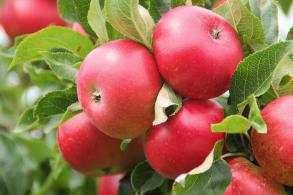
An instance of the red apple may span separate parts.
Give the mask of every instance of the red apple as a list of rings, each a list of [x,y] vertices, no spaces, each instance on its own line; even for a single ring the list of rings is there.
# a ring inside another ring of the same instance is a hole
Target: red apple
[[[148,161],[153,168],[162,175],[168,178],[173,179],[179,175],[187,172],[200,165],[212,150],[216,141],[223,139],[225,134],[221,133],[211,133],[211,124],[220,122],[224,117],[224,111],[219,105],[211,101],[202,101],[188,100],[184,102],[182,109],[175,115],[169,118],[167,122],[154,127],[150,132],[146,140],[144,147],[145,154]]]
[[[125,151],[120,151],[120,146],[121,140],[115,139],[108,136],[99,131],[90,121],[84,113],[80,113],[59,126],[58,131],[58,142],[59,148],[65,160],[76,170],[87,175],[102,175],[124,171],[131,167],[140,161],[144,159],[143,152],[143,138],[138,138],[132,141]]]
[[[281,185],[266,177],[262,175],[262,171],[256,166],[246,159],[244,158],[238,157],[236,158],[232,158],[228,160],[229,165],[232,173],[232,180],[225,192],[224,195],[254,195],[252,194],[259,195],[285,195],[285,191]]]
[[[2,6],[0,12],[0,22],[2,26],[3,24],[4,29],[10,38],[14,38],[19,35],[32,33],[37,31],[49,25],[65,25],[65,22],[59,17],[58,12],[56,1],[40,0],[6,0]]]
[[[212,9],[214,9],[218,7],[223,4],[226,0],[221,0],[217,1],[213,6]]]
[[[78,32],[84,36],[87,37],[89,37],[88,33],[87,33],[79,23],[75,22],[72,24],[72,30],[76,32]]]
[[[253,152],[258,162],[266,175],[277,181],[281,183],[289,186],[293,186],[293,95],[289,95],[280,98],[274,101],[269,104],[263,109],[261,113],[267,125],[268,130],[268,134],[260,134],[253,130],[251,136],[252,146]]]
[[[229,87],[232,76],[238,64],[243,58],[243,54],[242,47],[236,32],[225,19],[207,9],[194,6],[182,6],[171,10],[164,15],[159,21],[155,29],[153,40],[153,44],[154,52],[160,72],[164,79],[168,82],[170,86],[183,96],[198,99],[209,99],[220,95],[226,91]]]
[[[150,52],[143,46],[130,40],[119,40],[112,41],[101,46],[92,51],[85,59],[81,66],[78,76],[77,81],[78,94],[79,100],[86,113],[97,127],[106,134],[112,137],[122,139],[129,138],[133,138],[143,134],[151,128],[154,117],[154,105],[158,94],[162,85],[159,74],[157,70],[154,58]]]
[[[98,191],[97,195],[118,195],[118,193],[120,181],[122,179],[123,175],[124,174],[120,174],[116,175],[113,175],[100,177],[98,183]]]

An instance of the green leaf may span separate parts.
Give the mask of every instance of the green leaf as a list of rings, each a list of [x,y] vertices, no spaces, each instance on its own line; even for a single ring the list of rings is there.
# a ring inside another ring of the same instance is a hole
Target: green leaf
[[[78,103],[80,102],[75,102],[77,103],[74,103],[68,107],[62,118],[59,123],[60,124],[61,124],[68,120],[74,116],[80,113],[81,111],[82,113],[82,109],[80,104]]]
[[[65,49],[59,48],[55,49],[51,49],[50,51],[43,52],[42,55],[44,59],[51,69],[59,78],[71,81],[75,83],[76,76],[77,74],[77,69],[73,66],[82,61],[82,58],[73,54],[73,53]]]
[[[228,152],[235,153],[247,153],[252,152],[247,150],[250,150],[250,141],[248,136],[243,134],[227,134],[225,141],[226,142],[225,145]]]
[[[211,168],[207,171],[203,173],[196,175],[190,175],[186,177],[186,180],[184,185],[183,185],[179,183],[175,183],[173,190],[176,195],[206,195],[223,194],[230,183],[232,176],[229,166],[224,160],[218,160],[213,163],[213,164]]]
[[[257,104],[257,100],[256,99],[253,95],[248,98],[248,102],[250,109],[248,118],[250,122],[252,127],[256,129],[258,133],[267,133],[267,128],[266,124],[263,119],[259,108]]]
[[[234,28],[238,33],[240,37],[244,50],[247,55],[251,53],[251,49],[253,50],[257,50],[262,49],[265,43],[265,35],[263,27],[260,20],[250,12],[248,8],[243,4],[241,0],[225,0],[227,1],[220,6],[213,10],[216,12],[216,13],[224,17]]]
[[[91,0],[87,18],[88,18],[88,22],[90,26],[98,37],[99,39],[99,43],[102,44],[108,42],[109,40],[108,34],[106,26],[106,22],[100,6],[99,0]]]
[[[34,108],[32,107],[33,108],[29,108],[22,113],[17,122],[16,126],[14,130],[15,133],[21,133],[32,129],[36,127],[38,123],[37,124],[37,119],[33,114]]]
[[[250,129],[251,125],[250,121],[248,119],[241,115],[233,115],[226,117],[224,120],[217,124],[213,124],[211,128],[212,128],[212,132],[225,132],[230,134],[245,133]]]
[[[150,49],[152,48],[152,41],[153,29],[155,25],[154,21],[147,10],[143,7],[138,4],[138,0],[105,0],[104,9],[107,21],[118,31],[123,34],[127,37],[143,44]]]
[[[72,87],[74,88],[65,89],[65,90],[51,92],[46,95],[41,99],[40,99],[35,108],[34,112],[34,116],[38,118],[40,120],[48,120],[46,119],[55,115],[62,114],[67,111],[67,108],[74,103],[78,101],[77,100],[76,88]]]
[[[68,22],[73,22],[78,21],[78,17],[76,12],[75,3],[74,5],[74,0],[58,0],[58,7],[59,13],[64,20]]]
[[[38,32],[32,34],[26,37],[19,45],[16,49],[15,57],[12,62],[9,66],[9,69],[11,69],[18,65],[22,65],[22,64],[34,61],[41,60],[42,58],[42,53],[51,49],[56,48],[62,48],[66,49],[70,51],[74,54],[82,58],[86,56],[94,47],[91,41],[87,38],[81,35],[80,33],[74,32],[70,29],[62,27],[52,26],[44,29]]]
[[[157,97],[157,99],[155,105],[155,120],[153,121],[153,125],[157,125],[163,123],[167,121],[169,115],[170,116],[175,115],[180,109],[182,106],[182,97],[178,95],[174,92],[172,88],[165,83],[161,89]]]
[[[249,56],[240,63],[235,73],[234,74],[231,82],[230,91],[231,104],[235,106],[244,101],[250,96],[253,95],[256,97],[258,97],[268,91],[272,83],[276,68],[279,66],[286,66],[286,62],[284,65],[284,59],[288,59],[289,54],[291,53],[293,48],[291,42],[288,41],[275,44],[261,51],[255,53]]]
[[[123,177],[120,181],[120,183],[118,191],[118,195],[135,195],[135,193],[133,189],[131,184],[130,177],[128,174],[127,176]]]
[[[168,11],[170,7],[168,3],[163,0],[140,0],[140,3],[147,9],[154,20],[156,23],[160,19],[162,15]]]
[[[41,88],[46,89],[52,90],[53,89],[57,89],[63,85],[63,84],[52,71],[46,70],[41,68],[37,68],[37,67],[30,64],[26,64],[25,69],[25,70],[30,76],[32,83],[37,86]]]
[[[288,14],[290,8],[293,2],[293,0],[280,0],[278,1],[281,7],[285,14]]]
[[[271,44],[277,42],[279,37],[278,17],[278,9],[275,0],[265,0],[267,1],[259,0],[249,0],[251,10],[255,16],[257,16],[261,21],[265,31],[266,41],[266,43]]]
[[[2,46],[0,44],[0,63],[2,62],[6,64],[7,62],[7,64],[11,63],[11,60],[12,62],[14,55],[14,51],[15,53],[14,49],[10,49]]]
[[[121,151],[125,151],[125,150],[127,147],[132,141],[132,139],[126,139],[122,140],[122,141],[120,145],[120,149]]]
[[[292,26],[288,33],[287,38],[287,40],[293,40],[293,26]]]
[[[14,139],[0,131],[0,146],[1,150],[0,155],[0,179],[5,185],[0,187],[1,189],[6,188],[8,195],[26,195],[31,186],[30,175],[30,171],[26,165],[26,163],[17,146]]]
[[[199,166],[195,168],[188,173],[188,175],[194,175],[206,172],[207,171],[212,167],[214,161],[220,159],[224,145],[224,141],[222,140],[220,140],[215,143],[214,147],[210,153],[206,158],[204,162]]]
[[[157,188],[163,184],[164,180],[165,179],[161,176],[151,168],[151,166],[145,161],[143,162],[138,164],[134,169],[131,174],[131,182],[134,190],[139,194],[144,194]]]
[[[201,7],[205,6],[205,0],[187,0],[187,4],[192,5],[199,6],[203,6]]]
[[[205,3],[205,7],[208,9],[213,9],[214,4],[218,1],[216,0],[206,0]]]
[[[171,8],[176,8],[174,7],[185,5],[187,0],[171,0]]]
[[[61,153],[60,153],[58,148],[56,145],[52,151],[50,163],[51,168],[53,176],[53,178],[57,179],[60,175],[66,166],[66,164],[62,157]]]
[[[112,25],[107,22],[106,21],[106,25],[109,38],[111,40],[124,39],[125,37],[124,35],[119,32],[113,27],[112,26]]]
[[[227,117],[221,122],[217,124],[213,124],[212,127],[212,131],[215,132],[225,132],[231,134],[235,134],[242,133],[247,134],[247,132],[250,128],[251,126],[256,129],[259,133],[266,133],[267,131],[267,127],[261,115],[260,110],[257,104],[257,101],[254,95],[251,95],[247,100],[238,105],[238,108],[241,114],[248,104],[250,109],[248,119],[243,116],[238,114],[236,115],[232,115]]]
[[[24,150],[25,150],[29,157],[39,164],[49,159],[51,154],[51,150],[47,144],[42,140],[29,137],[20,136],[20,135],[15,137],[18,144],[20,144]]]
[[[74,0],[75,7],[77,16],[78,16],[79,22],[82,26],[86,32],[93,36],[95,36],[95,34],[91,28],[88,22],[88,14],[90,6],[91,0]]]

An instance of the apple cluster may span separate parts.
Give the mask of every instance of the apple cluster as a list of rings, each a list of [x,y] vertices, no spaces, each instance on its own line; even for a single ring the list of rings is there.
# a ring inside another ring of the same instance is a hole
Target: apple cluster
[[[240,40],[235,30],[225,19],[209,10],[195,6],[180,6],[169,11],[158,21],[153,36],[153,51],[130,39],[122,39],[108,42],[94,49],[84,60],[80,68],[77,78],[77,90],[79,102],[84,110],[59,126],[57,136],[59,148],[65,160],[76,170],[89,176],[119,175],[101,177],[99,190],[101,194],[117,194],[117,186],[124,173],[130,170],[139,162],[146,159],[152,168],[161,175],[172,180],[185,173],[201,165],[213,149],[216,142],[225,139],[225,133],[212,133],[211,124],[220,123],[224,118],[224,109],[212,99],[224,94],[229,88],[231,79],[239,63],[244,57]],[[285,193],[282,184],[293,186],[293,133],[293,96],[288,95],[277,99],[266,106],[261,113],[268,127],[268,134],[260,134],[254,128],[251,132],[252,151],[261,168],[242,157],[231,157],[226,160],[232,171],[232,182],[226,190],[224,195],[247,194],[253,194],[280,195]],[[19,35],[31,33],[51,24],[66,25],[59,17],[55,1],[47,0],[7,0],[0,10],[0,22],[11,39]],[[183,105],[177,113],[169,117],[167,121],[157,125],[152,125],[155,118],[155,104],[159,93],[165,83],[183,98]],[[78,23],[73,23],[73,30],[78,32],[85,36],[89,36]],[[122,141],[130,142],[123,151],[120,147]],[[221,0],[214,6],[218,6],[226,0]],[[106,187],[116,185],[115,189]]]
[[[210,125],[224,120],[224,110],[211,99],[219,96],[228,90],[232,76],[240,62],[244,57],[241,44],[237,34],[225,19],[206,9],[193,6],[182,6],[169,11],[158,22],[153,35],[153,52],[138,43],[127,39],[112,41],[102,45],[93,50],[84,60],[79,71],[77,81],[78,99],[84,111],[60,126],[58,132],[59,147],[64,157],[73,168],[87,175],[102,175],[123,172],[128,170],[145,157],[152,168],[166,178],[174,179],[181,174],[185,173],[202,164],[213,148],[216,142],[225,138],[225,133],[213,133]],[[268,125],[269,134],[262,134],[252,131],[252,143],[253,151],[262,168],[262,170],[243,157],[235,157],[226,159],[232,171],[232,181],[224,195],[237,194],[284,194],[283,186],[274,181],[293,186],[293,159],[288,159],[287,155],[293,147],[290,143],[280,148],[272,147],[293,135],[286,129],[292,129],[292,124],[284,121],[282,116],[293,116],[292,108],[284,114],[284,108],[289,105],[293,106],[293,96],[288,96],[279,99],[269,105],[263,110],[262,114]],[[153,126],[155,101],[164,82],[183,97],[183,106],[174,116],[170,116],[166,122]],[[124,152],[120,150],[119,145],[123,139],[133,139]]]

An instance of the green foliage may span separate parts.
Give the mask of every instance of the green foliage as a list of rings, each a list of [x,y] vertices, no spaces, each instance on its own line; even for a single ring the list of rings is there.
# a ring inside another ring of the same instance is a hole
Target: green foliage
[[[49,93],[39,100],[34,110],[34,116],[38,118],[41,121],[48,120],[48,118],[53,116],[55,115],[62,114],[66,112],[68,107],[77,101],[77,99],[76,88],[71,88],[63,90],[59,91],[56,91]]]
[[[132,187],[130,180],[130,175],[129,175],[125,177],[120,180],[119,190],[118,191],[118,195],[135,195],[135,192]]]
[[[186,0],[171,0],[171,7],[174,8],[178,6],[185,5],[186,4]]]
[[[138,4],[138,0],[105,0],[105,5],[104,9],[107,20],[116,30],[123,34],[127,37],[143,44],[150,49],[152,48],[152,39],[153,29],[155,25],[154,21],[147,10]]]
[[[260,0],[249,0],[251,10],[254,15],[258,17],[261,21],[265,31],[266,41],[267,44],[271,44],[277,42],[278,40],[279,35],[278,20],[278,11],[276,2],[273,0],[268,0],[264,1]]]
[[[88,21],[88,13],[90,6],[91,0],[70,0],[75,2],[74,3],[76,10],[76,14],[79,20],[78,20],[79,22],[85,30],[87,32],[93,36],[95,36],[95,34],[91,28]]]
[[[264,29],[260,20],[254,15],[250,11],[243,3],[241,0],[227,0],[225,3],[214,10],[216,13],[224,17],[234,28],[238,33],[240,37],[244,51],[245,51],[246,55],[250,54],[252,51],[256,51],[264,47],[265,43],[265,34]]]
[[[225,132],[230,134],[241,133],[248,133],[246,132],[250,129],[251,125],[250,121],[248,119],[241,115],[233,115],[226,117],[221,123],[212,125],[212,131],[215,132]]]
[[[149,10],[150,14],[157,23],[159,19],[160,19],[162,15],[170,9],[170,5],[163,0],[140,0],[140,4],[145,7],[145,8]]]
[[[259,133],[267,133],[267,127],[261,115],[255,96],[251,95],[253,96],[248,97],[248,99],[240,104],[238,104],[239,114],[238,114],[229,116],[224,119],[221,123],[212,125],[212,131],[215,132],[224,132],[232,134],[242,133],[247,134],[248,130],[252,127],[256,129]],[[248,118],[245,117],[241,115],[240,114],[243,114],[244,109],[248,106],[246,105],[249,105],[249,111]]]
[[[59,12],[61,16],[65,21],[72,22],[78,21],[78,17],[76,12],[77,12],[74,1],[72,0],[58,0],[58,6]]]
[[[90,40],[78,33],[74,32],[68,28],[51,26],[38,32],[28,36],[17,46],[15,56],[9,67],[11,69],[18,65],[35,61],[42,60],[42,54],[44,51],[48,51],[54,48],[62,48],[66,49],[70,51],[74,54],[80,57],[84,57],[93,49],[93,45]]]
[[[149,191],[151,191],[162,185],[165,179],[152,169],[148,163],[146,162],[141,162],[143,163],[139,163],[134,169],[131,174],[131,181],[133,189],[139,194],[144,194]]]
[[[283,67],[291,69],[289,65],[286,63],[293,48],[291,42],[282,42],[273,45],[261,51],[255,53],[251,55],[241,62],[238,66],[237,70],[233,76],[230,89],[231,96],[231,104],[236,106],[238,104],[246,100],[249,96],[254,95],[258,97],[264,94],[268,91],[270,87],[275,87],[277,96],[279,94],[279,90],[281,86],[279,86],[279,81],[281,77],[286,75],[282,75],[282,73],[275,70]]]
[[[105,43],[110,40],[109,39],[108,33],[107,31],[106,22],[100,6],[99,0],[92,0],[90,4],[90,7],[88,13],[88,22],[91,27],[99,39],[99,43],[101,44]]]
[[[290,7],[292,6],[293,0],[280,0],[278,1],[282,9],[285,13],[286,14],[288,14]]]
[[[187,177],[184,184],[177,183],[174,187],[175,194],[178,195],[193,195],[195,194],[200,195],[204,195],[223,194],[230,183],[232,176],[229,166],[224,160],[218,160],[213,163],[213,164],[211,168],[207,171],[203,173],[201,173],[197,175],[191,175],[187,176]]]
[[[30,168],[28,164],[23,157],[19,149],[20,148],[15,147],[15,140],[8,135],[4,133],[0,132],[0,145],[1,149],[0,156],[0,179],[5,185],[1,185],[1,189],[5,188],[5,193],[2,195],[25,195],[30,189],[30,185],[31,183],[29,175],[30,173]]]
[[[180,109],[182,106],[182,97],[176,94],[173,90],[169,85],[165,83],[161,89],[157,97],[157,99],[155,105],[155,118],[153,122],[154,125],[157,125],[167,121],[169,115],[170,116],[175,115]]]
[[[19,133],[30,130],[36,127],[37,125],[37,120],[38,120],[34,115],[34,108],[32,107],[33,108],[29,108],[22,113],[19,118],[15,128],[14,132]]]
[[[77,67],[82,60],[82,58],[73,54],[73,53],[65,49],[61,48],[59,49],[52,49],[48,51],[42,53],[43,58],[47,64],[48,64],[51,69],[60,79],[64,79],[72,82],[75,83],[76,76],[77,74],[77,69],[74,67]]]

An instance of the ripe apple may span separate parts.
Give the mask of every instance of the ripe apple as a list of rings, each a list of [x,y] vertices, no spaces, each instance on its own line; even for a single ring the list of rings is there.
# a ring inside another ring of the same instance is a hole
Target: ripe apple
[[[230,167],[232,174],[232,180],[225,192],[224,195],[254,195],[252,194],[261,195],[285,195],[285,192],[282,186],[278,184],[272,180],[263,176],[262,171],[255,165],[246,159],[241,157],[235,157],[237,158],[232,158],[227,161]]]
[[[128,146],[125,151],[120,151],[120,146],[121,140],[115,139],[108,136],[99,131],[90,121],[84,113],[80,113],[62,124],[58,129],[58,142],[59,148],[65,160],[76,170],[86,175],[101,175],[119,172],[127,170],[137,163],[144,159],[143,150],[143,138],[141,137],[134,140]]]
[[[267,125],[268,130],[268,134],[260,134],[253,130],[251,136],[252,146],[253,152],[257,160],[264,172],[264,174],[270,177],[276,181],[289,186],[293,186],[293,119],[293,95],[289,95],[277,99],[269,104],[263,109],[261,113]]]
[[[88,33],[87,33],[79,23],[75,22],[72,24],[72,30],[76,32],[78,32],[84,36],[87,37],[89,37]]]
[[[116,174],[118,175],[114,175],[104,176],[100,177],[98,183],[98,191],[97,195],[118,195],[119,185],[120,180],[122,179],[124,175],[122,174]]]
[[[119,40],[109,42],[95,49],[87,56],[81,66],[77,80],[77,87],[79,100],[85,112],[92,120],[96,127],[109,136],[120,139],[133,138],[143,134],[151,128],[154,117],[154,105],[158,94],[162,86],[160,78],[154,58],[150,52],[143,46],[130,40]]]
[[[160,72],[164,79],[168,82],[171,87],[183,96],[195,99],[209,99],[220,95],[226,91],[229,87],[232,76],[238,64],[244,57],[240,41],[235,31],[225,19],[207,9],[194,6],[182,6],[171,10],[164,15],[159,21],[155,29],[153,40],[153,44],[154,52]]]
[[[214,9],[218,7],[223,4],[226,0],[221,0],[217,1],[213,6],[212,9]]]
[[[211,124],[220,122],[224,117],[224,111],[219,105],[211,101],[205,100],[207,101],[186,100],[184,103],[180,111],[175,115],[170,117],[167,122],[154,127],[150,132],[145,142],[144,149],[146,157],[151,166],[160,174],[168,178],[173,179],[180,175],[189,171],[201,164],[212,150],[216,141],[224,139],[225,133],[215,133],[211,132]]]
[[[0,22],[6,32],[11,39],[15,38],[15,37],[23,34],[27,34],[35,32],[49,25],[65,25],[65,22],[59,17],[58,12],[56,1],[40,0],[6,0],[2,6],[0,10]]]

